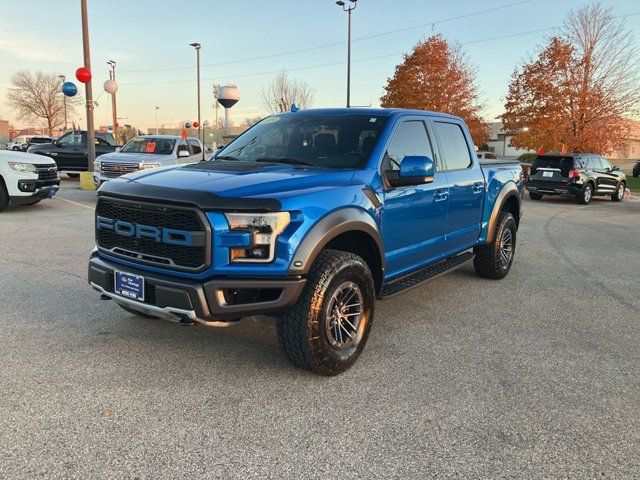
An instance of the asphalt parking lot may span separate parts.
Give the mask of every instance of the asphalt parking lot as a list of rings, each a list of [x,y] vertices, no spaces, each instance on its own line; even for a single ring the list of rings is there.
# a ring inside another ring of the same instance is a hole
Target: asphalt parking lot
[[[356,366],[339,377],[325,378],[294,369],[277,346],[274,319],[250,318],[227,330],[185,326],[131,316],[111,302],[101,301],[86,283],[86,263],[93,244],[93,192],[79,191],[76,182],[65,180],[58,198],[29,207],[12,207],[0,216],[0,477],[135,478],[227,477],[320,478],[333,477],[502,478],[640,478],[640,200],[617,203],[597,198],[587,207],[560,198],[526,203],[514,267],[507,279],[497,282],[478,278],[470,265],[397,298],[379,303],[370,341]]]

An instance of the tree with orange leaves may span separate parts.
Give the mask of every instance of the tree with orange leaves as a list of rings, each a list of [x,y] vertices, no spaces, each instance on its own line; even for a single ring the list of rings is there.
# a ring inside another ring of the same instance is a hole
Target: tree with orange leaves
[[[536,149],[541,148],[546,151],[567,151],[595,152],[607,154],[621,147],[629,118],[638,113],[640,102],[640,65],[638,53],[631,36],[622,23],[615,21],[610,12],[597,3],[571,11],[559,35],[552,37],[536,57],[514,73],[507,95],[504,113],[501,117],[506,131],[513,135],[510,145],[517,148]]]
[[[404,55],[404,61],[396,67],[394,76],[388,79],[384,94],[380,100],[383,107],[405,108],[438,111],[462,117],[468,126],[475,144],[480,145],[489,140],[490,130],[480,115],[483,109],[476,84],[476,71],[470,64],[458,44],[451,44],[440,35],[435,35],[416,45],[411,53]]]

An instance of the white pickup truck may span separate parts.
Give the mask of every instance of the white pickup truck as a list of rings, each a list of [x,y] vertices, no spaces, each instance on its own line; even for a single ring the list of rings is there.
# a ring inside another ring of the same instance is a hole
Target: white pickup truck
[[[203,159],[203,146],[197,138],[190,138],[184,139],[179,136],[159,135],[141,135],[132,139],[115,152],[103,154],[94,162],[93,180],[97,188],[104,182],[128,173],[185,163],[194,163]]]
[[[52,198],[58,190],[60,182],[56,164],[53,159],[44,156],[14,151],[0,151],[0,211],[4,210],[9,203],[14,204],[33,205],[45,198]]]

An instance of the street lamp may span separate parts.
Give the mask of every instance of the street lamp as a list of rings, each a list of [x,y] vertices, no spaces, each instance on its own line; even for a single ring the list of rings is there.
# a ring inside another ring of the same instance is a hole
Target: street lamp
[[[347,71],[347,108],[350,108],[350,75],[351,53],[351,15],[352,11],[357,7],[357,0],[349,0],[350,3],[347,5],[343,0],[339,0],[335,2],[338,6],[342,7],[344,11],[348,12],[348,48]]]
[[[160,134],[159,133],[158,126],[158,114],[159,106],[156,106],[155,109],[155,113],[156,131],[156,135]]]
[[[197,99],[198,133],[198,137],[201,141],[203,147],[202,150],[202,160],[204,160],[204,139],[202,135],[203,132],[201,122],[201,116],[200,93],[200,54],[201,44],[196,42],[189,44],[189,45],[195,48],[196,53],[197,69]]]
[[[66,95],[63,95],[64,121],[64,131],[68,130],[67,129],[67,112],[66,99]],[[64,84],[66,80],[66,76],[64,75],[58,75],[62,82]]]

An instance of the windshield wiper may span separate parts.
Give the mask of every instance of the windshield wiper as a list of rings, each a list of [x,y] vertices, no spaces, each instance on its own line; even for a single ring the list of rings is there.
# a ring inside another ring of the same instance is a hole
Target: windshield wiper
[[[257,162],[262,162],[279,163],[295,165],[316,166],[313,164],[302,160],[290,158],[279,158],[263,157],[255,160]]]
[[[228,155],[226,155],[222,156],[214,157],[213,160],[230,160],[239,161],[240,159],[236,157]]]

